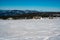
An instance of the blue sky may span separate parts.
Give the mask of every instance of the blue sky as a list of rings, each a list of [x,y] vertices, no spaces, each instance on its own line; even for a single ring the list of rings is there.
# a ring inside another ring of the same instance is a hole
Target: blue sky
[[[2,9],[7,10],[5,9],[11,10],[15,9],[20,10],[33,10],[46,11],[60,11],[60,0],[0,0],[0,9]]]

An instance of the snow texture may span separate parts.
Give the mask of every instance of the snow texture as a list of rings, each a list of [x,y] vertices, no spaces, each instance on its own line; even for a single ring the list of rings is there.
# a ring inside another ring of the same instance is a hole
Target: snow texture
[[[48,19],[49,18],[44,18],[42,19],[28,19],[14,20],[0,20],[0,40],[60,40],[60,18]]]

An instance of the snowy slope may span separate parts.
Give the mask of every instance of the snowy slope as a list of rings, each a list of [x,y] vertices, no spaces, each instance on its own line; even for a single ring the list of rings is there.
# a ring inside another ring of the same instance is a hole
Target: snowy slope
[[[40,19],[27,19],[23,20],[25,19],[19,20],[0,20],[0,40],[60,40],[60,18],[55,19],[51,19],[43,18],[42,20]]]

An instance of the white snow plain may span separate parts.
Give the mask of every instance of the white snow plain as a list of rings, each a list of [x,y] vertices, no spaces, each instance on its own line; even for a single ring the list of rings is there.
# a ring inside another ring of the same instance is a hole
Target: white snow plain
[[[0,20],[0,40],[60,40],[60,18],[48,19],[49,18],[44,18],[42,19],[28,19],[14,20]]]

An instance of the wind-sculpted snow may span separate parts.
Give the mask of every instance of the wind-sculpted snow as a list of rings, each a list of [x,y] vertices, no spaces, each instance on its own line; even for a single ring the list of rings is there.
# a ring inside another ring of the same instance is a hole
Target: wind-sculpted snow
[[[48,19],[49,18],[44,18],[42,19],[29,19],[15,20],[0,20],[0,40],[60,40],[60,18]]]

